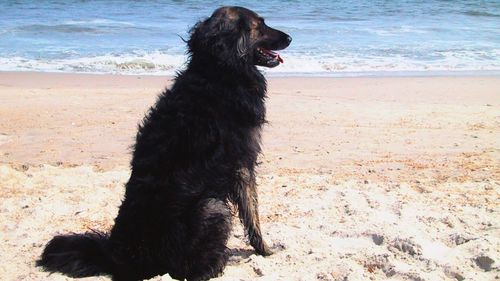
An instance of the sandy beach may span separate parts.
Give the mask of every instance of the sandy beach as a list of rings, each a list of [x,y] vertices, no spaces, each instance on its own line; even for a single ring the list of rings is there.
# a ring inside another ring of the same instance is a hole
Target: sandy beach
[[[229,246],[232,254],[223,276],[215,280],[500,280],[500,76],[458,77],[399,77],[343,78],[297,77],[268,78],[267,124],[263,133],[263,152],[258,174],[261,221],[264,235],[276,254],[266,258],[256,255],[246,242],[240,223],[235,219]],[[129,175],[130,147],[133,143],[137,125],[163,88],[171,84],[170,77],[0,72],[0,261],[0,280],[71,280],[59,274],[49,275],[33,265],[49,238],[57,234],[111,228],[124,192],[123,186]],[[86,280],[109,280],[105,276]],[[169,280],[167,275],[153,280]]]

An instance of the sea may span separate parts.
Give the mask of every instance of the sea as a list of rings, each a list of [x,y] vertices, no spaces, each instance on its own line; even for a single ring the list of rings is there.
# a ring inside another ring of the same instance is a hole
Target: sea
[[[370,0],[266,1],[162,1],[158,0],[130,1],[122,0],[108,1],[58,0],[20,1],[0,0],[0,71],[35,71],[54,72],[171,75],[184,68],[186,59],[186,45],[183,40],[188,38],[188,31],[196,22],[207,17],[218,7],[228,5],[244,6],[255,11],[266,19],[266,23],[291,35],[294,40],[288,49],[279,51],[285,63],[273,69],[261,69],[271,75],[349,76],[376,75],[483,74],[500,75],[500,0],[485,1],[463,0]]]

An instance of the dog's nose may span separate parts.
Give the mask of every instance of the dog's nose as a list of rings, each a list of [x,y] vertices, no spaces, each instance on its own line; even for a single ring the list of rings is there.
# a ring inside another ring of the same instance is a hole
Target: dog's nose
[[[292,41],[292,37],[288,36],[287,37],[287,41],[289,45]]]

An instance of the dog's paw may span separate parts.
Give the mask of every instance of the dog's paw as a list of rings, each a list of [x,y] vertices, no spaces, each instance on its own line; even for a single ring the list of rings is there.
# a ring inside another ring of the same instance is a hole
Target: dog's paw
[[[256,253],[262,256],[269,256],[273,254],[273,251],[269,248],[265,242],[263,242],[260,247],[255,247]]]

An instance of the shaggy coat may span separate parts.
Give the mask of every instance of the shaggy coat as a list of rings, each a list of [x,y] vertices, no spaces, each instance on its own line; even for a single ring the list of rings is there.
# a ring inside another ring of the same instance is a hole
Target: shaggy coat
[[[93,232],[55,236],[47,245],[37,265],[51,272],[61,272],[72,277],[82,277],[105,274],[112,276],[113,280],[140,280],[167,273],[175,279],[206,280],[223,272],[228,256],[226,244],[231,230],[232,205],[236,207],[251,244],[259,255],[272,254],[262,237],[259,222],[255,176],[256,161],[260,150],[260,132],[265,120],[266,81],[255,65],[273,67],[282,62],[280,56],[271,51],[286,48],[291,40],[289,36],[265,25],[263,19],[253,12],[242,7],[224,7],[215,11],[211,17],[196,24],[191,31],[188,46],[190,57],[186,69],[178,74],[172,87],[160,94],[156,103],[148,112],[138,130],[131,163],[131,176],[126,185],[125,196],[111,232],[107,234]]]

